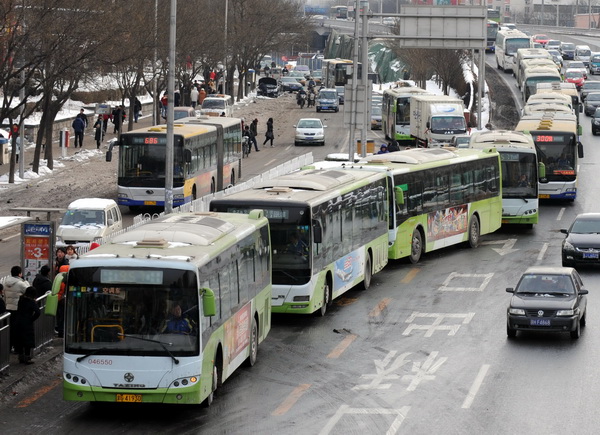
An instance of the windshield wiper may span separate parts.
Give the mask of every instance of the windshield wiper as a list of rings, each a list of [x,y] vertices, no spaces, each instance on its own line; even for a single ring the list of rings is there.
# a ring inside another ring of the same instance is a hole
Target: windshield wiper
[[[179,364],[179,360],[167,349],[166,345],[171,346],[174,344],[169,342],[166,343],[162,342],[162,341],[144,338],[126,334],[118,333],[117,336],[136,339],[141,341],[145,341],[160,344],[168,355],[170,356],[175,363],[175,364]]]

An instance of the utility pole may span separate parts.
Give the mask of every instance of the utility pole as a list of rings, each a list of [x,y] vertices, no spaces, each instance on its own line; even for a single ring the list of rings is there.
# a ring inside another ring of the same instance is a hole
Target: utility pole
[[[165,168],[165,214],[170,214],[173,210],[173,177],[174,155],[174,98],[175,76],[175,69],[176,61],[175,57],[176,35],[176,22],[177,0],[171,0],[170,17],[169,48],[168,83],[167,126],[167,138]]]

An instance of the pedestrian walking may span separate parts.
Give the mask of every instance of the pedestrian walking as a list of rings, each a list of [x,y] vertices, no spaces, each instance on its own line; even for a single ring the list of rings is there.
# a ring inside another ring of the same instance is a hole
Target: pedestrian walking
[[[41,313],[37,303],[35,295],[36,291],[34,287],[28,286],[23,295],[19,298],[15,324],[16,333],[15,336],[15,350],[19,356],[19,362],[25,364],[33,364],[32,357],[32,351],[35,347],[35,336],[34,323],[39,317]]]
[[[103,119],[103,115],[99,115],[94,125],[95,133],[94,137],[97,145],[97,149],[99,149],[102,142],[105,134],[106,132],[106,126]]]
[[[195,109],[198,102],[199,96],[199,92],[196,86],[193,86],[190,92],[191,107],[192,107]]]
[[[79,118],[83,120],[84,122],[84,129],[88,127],[88,118],[86,114],[84,112],[84,108],[80,109],[80,113],[77,116],[77,118]]]
[[[78,144],[82,149],[85,126],[85,122],[83,118],[77,116],[72,123],[72,127],[74,131],[74,135],[75,139],[74,144],[74,148],[77,148]]]
[[[113,134],[117,134],[121,132],[121,128],[125,120],[126,116],[124,109],[122,105],[119,105],[114,109],[112,113],[114,128]]]
[[[52,290],[52,282],[49,275],[51,270],[47,264],[41,267],[39,273],[35,277],[33,281],[32,285],[36,290],[36,297],[39,297],[43,295],[47,292]]]
[[[161,117],[166,120],[167,114],[168,98],[168,94],[166,90],[163,94],[163,95],[160,100],[161,108]]]
[[[265,146],[270,140],[270,146],[273,147],[274,133],[273,118],[269,118],[267,122],[267,130],[265,134],[265,141],[263,142],[263,146]]]
[[[134,122],[137,123],[142,110],[142,105],[139,99],[136,96],[134,104]]]
[[[174,107],[179,107],[180,105],[181,95],[179,89],[175,89],[177,90],[174,90]]]

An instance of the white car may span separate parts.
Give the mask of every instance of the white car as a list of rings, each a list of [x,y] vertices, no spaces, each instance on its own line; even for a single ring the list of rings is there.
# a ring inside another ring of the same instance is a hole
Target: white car
[[[548,50],[558,50],[561,44],[561,41],[559,40],[550,40],[546,43],[546,47],[544,47]]]
[[[295,135],[295,146],[308,144],[325,146],[325,133],[324,129],[328,127],[323,124],[321,119],[317,118],[301,118],[294,127],[296,128]]]
[[[580,70],[583,74],[585,79],[587,79],[587,68],[583,62],[581,61],[569,61],[565,66],[565,70]]]

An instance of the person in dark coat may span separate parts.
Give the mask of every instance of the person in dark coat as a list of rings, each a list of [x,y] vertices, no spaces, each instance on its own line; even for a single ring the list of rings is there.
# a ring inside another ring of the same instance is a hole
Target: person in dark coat
[[[36,291],[36,297],[39,297],[43,295],[48,291],[52,291],[52,282],[50,279],[49,274],[51,270],[48,265],[43,265],[38,273],[35,277],[32,284]]]
[[[34,321],[39,317],[41,313],[35,298],[36,290],[31,286],[26,289],[24,294],[20,297],[17,310],[15,326],[16,330],[16,336],[15,349],[19,356],[19,362],[25,364],[33,364],[32,357],[32,351],[35,347],[35,340]]]
[[[82,146],[85,127],[85,122],[83,118],[77,117],[76,117],[72,123],[72,127],[75,133],[74,148],[77,148],[78,144],[79,144],[80,149]]]
[[[95,131],[95,140],[97,145],[97,149],[99,149],[101,144],[103,140],[104,135],[106,132],[106,127],[104,123],[102,115],[99,115],[93,127],[94,127]]]

